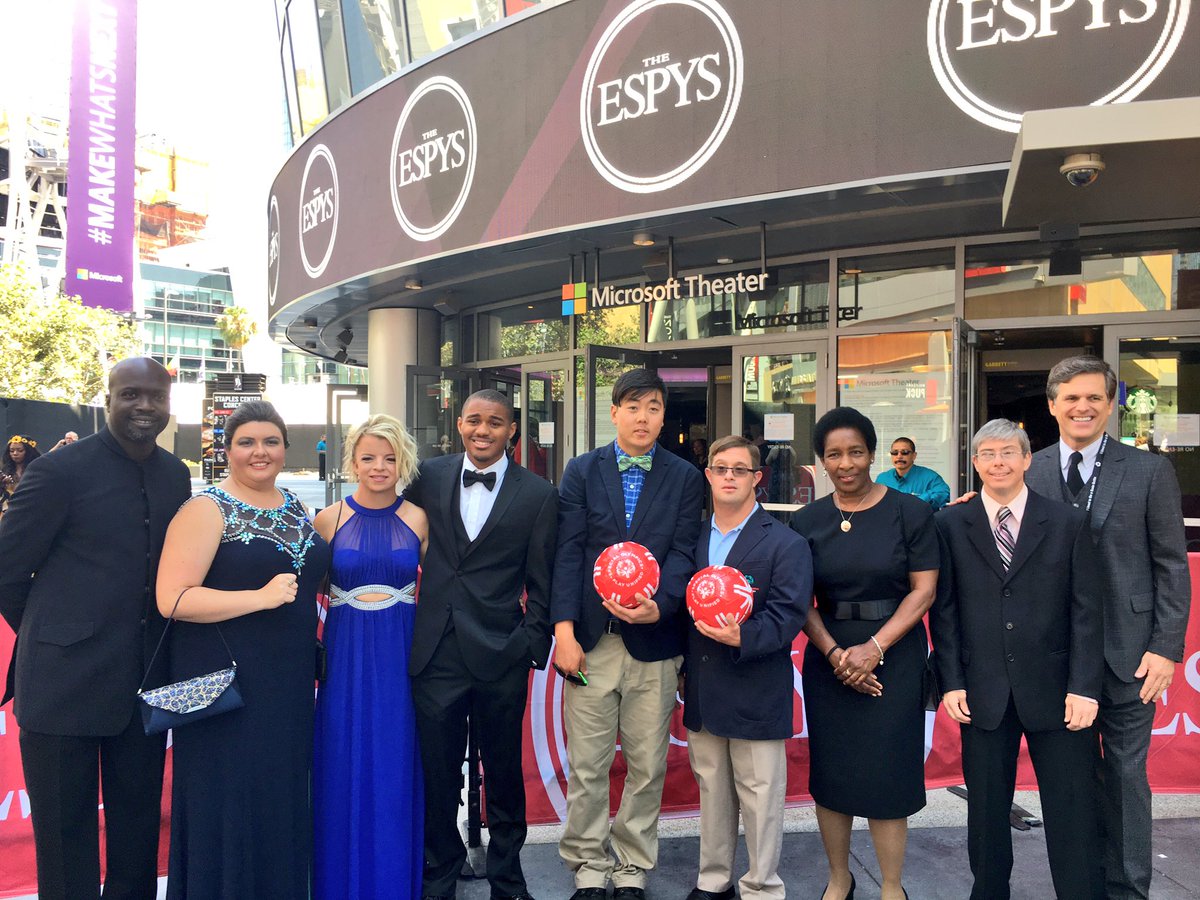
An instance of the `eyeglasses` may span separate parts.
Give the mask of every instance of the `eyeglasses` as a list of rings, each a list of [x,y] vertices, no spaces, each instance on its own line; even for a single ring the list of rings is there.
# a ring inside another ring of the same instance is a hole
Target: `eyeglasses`
[[[1024,452],[1018,449],[1009,448],[999,452],[988,450],[981,451],[975,454],[976,459],[984,463],[990,463],[994,461],[998,458],[1004,462],[1009,463],[1013,462],[1024,457]]]
[[[894,449],[890,451],[890,456],[904,456],[906,457],[913,454],[916,451],[904,449]]]
[[[716,465],[709,467],[709,470],[718,477],[722,478],[729,474],[733,474],[737,478],[743,478],[757,471],[757,469],[749,468],[742,466],[732,466]]]

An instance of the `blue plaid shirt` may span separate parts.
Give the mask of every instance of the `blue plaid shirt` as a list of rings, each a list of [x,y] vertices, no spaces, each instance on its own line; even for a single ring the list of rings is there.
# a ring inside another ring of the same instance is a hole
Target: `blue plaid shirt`
[[[632,520],[645,478],[646,472],[638,466],[630,466],[625,472],[619,473],[622,481],[626,523],[627,528],[631,527]],[[618,460],[629,455],[620,448],[615,440],[614,446]],[[651,457],[655,455],[657,445],[653,445],[648,452]]]

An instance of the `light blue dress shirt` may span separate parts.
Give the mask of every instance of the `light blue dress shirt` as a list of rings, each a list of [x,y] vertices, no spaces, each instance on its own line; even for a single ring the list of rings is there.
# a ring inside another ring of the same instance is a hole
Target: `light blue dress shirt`
[[[709,550],[709,565],[724,565],[729,553],[746,524],[759,508],[757,502],[750,513],[735,527],[724,533],[719,530],[714,516],[710,521]]]

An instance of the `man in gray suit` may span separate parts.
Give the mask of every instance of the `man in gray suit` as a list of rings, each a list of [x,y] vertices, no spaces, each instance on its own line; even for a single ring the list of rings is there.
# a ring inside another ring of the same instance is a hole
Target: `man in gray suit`
[[[1156,702],[1172,682],[1176,664],[1182,660],[1190,599],[1190,585],[1179,486],[1171,464],[1163,457],[1123,445],[1105,435],[1106,424],[1113,411],[1118,379],[1110,366],[1098,357],[1078,356],[1060,361],[1050,372],[1047,385],[1049,412],[1058,420],[1061,441],[1034,454],[1026,479],[1027,486],[1044,496],[1065,501],[1089,512],[1091,534],[1098,548],[1105,581],[1103,616],[1105,671],[1098,722],[1102,741],[1102,826],[1104,830],[1106,894],[1110,898],[1148,898],[1151,875],[1151,799],[1146,767]]]

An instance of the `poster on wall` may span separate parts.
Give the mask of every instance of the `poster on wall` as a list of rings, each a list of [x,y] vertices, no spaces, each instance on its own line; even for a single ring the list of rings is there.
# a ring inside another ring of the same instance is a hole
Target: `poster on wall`
[[[222,480],[228,472],[228,462],[225,439],[225,423],[229,415],[243,402],[263,399],[263,392],[231,392],[214,390],[211,381],[206,391],[201,434],[201,457],[202,476],[205,482],[210,484]]]

